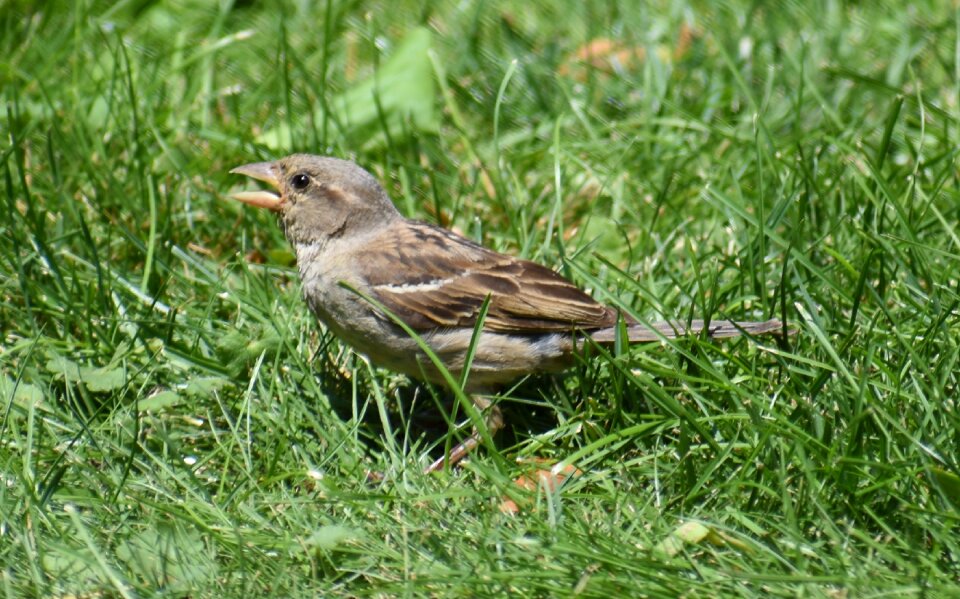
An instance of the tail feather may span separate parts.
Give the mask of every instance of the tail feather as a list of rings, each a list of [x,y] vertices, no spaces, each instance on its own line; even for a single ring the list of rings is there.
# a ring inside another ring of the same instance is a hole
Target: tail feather
[[[671,321],[660,321],[647,324],[634,323],[628,326],[626,330],[629,341],[634,342],[656,341],[665,338],[676,338],[686,336],[696,336],[705,332],[708,337],[720,339],[746,335],[780,334],[784,333],[793,334],[794,330],[786,329],[780,320],[772,319],[765,321],[747,321],[743,322],[722,320],[706,322],[702,320],[693,320],[689,322]],[[591,332],[591,338],[598,343],[611,343],[615,341],[617,333],[616,326]]]

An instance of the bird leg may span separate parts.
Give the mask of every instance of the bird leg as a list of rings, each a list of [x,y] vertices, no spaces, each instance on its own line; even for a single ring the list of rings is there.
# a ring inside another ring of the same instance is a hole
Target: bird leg
[[[478,428],[474,427],[471,435],[452,449],[449,454],[439,458],[423,471],[428,474],[442,470],[447,463],[452,466],[458,463],[480,444],[482,438]],[[500,408],[489,399],[471,394],[471,400],[477,409],[484,412],[483,417],[484,425],[492,438],[504,425],[504,420]]]

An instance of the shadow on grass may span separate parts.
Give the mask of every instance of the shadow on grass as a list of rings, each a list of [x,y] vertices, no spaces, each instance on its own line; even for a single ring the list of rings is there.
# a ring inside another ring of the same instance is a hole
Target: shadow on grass
[[[355,418],[362,432],[360,439],[369,450],[381,452],[388,444],[384,436],[392,433],[395,446],[413,445],[430,448],[429,455],[432,460],[441,457],[445,449],[444,438],[452,432],[444,415],[448,415],[459,425],[455,434],[457,440],[467,437],[472,430],[463,408],[458,409],[455,395],[448,390],[408,379],[388,391],[385,404],[391,428],[386,427],[381,414],[376,408],[372,393],[367,393],[366,406],[355,404],[353,382],[342,375],[328,371],[317,380],[321,390],[327,396],[330,406],[337,417],[348,423]],[[546,433],[558,425],[558,413],[549,403],[548,395],[555,384],[555,379],[549,376],[529,377],[498,402],[505,418],[505,426],[495,437],[496,445],[502,450],[512,447],[531,436]]]

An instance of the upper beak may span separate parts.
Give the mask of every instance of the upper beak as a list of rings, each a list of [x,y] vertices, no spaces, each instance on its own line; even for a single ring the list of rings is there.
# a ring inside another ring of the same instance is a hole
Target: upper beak
[[[233,169],[229,173],[245,175],[267,183],[275,188],[279,188],[279,181],[276,164],[272,162],[261,162],[244,165]],[[231,194],[232,198],[245,203],[275,211],[279,211],[282,200],[281,196],[274,192],[266,190],[258,190],[256,191],[244,191]]]

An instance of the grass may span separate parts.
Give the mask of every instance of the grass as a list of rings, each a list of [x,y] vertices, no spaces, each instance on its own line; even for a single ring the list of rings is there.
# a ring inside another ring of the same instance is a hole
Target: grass
[[[426,2],[214,3],[184,1],[1,3],[0,282],[0,592],[7,596],[206,596],[413,595],[945,597],[960,593],[960,419],[957,412],[960,254],[957,152],[960,111],[960,14],[951,2],[879,3],[618,2],[588,3]],[[502,397],[510,428],[460,469],[425,477],[420,468],[450,440],[439,393],[368,365],[316,325],[301,300],[288,246],[272,218],[221,199],[240,184],[230,167],[295,151],[350,156],[379,176],[403,213],[456,228],[488,246],[547,263],[638,318],[784,318],[800,330],[791,340],[682,341],[597,351],[565,376],[523,382]],[[512,482],[527,469],[517,458],[571,462],[583,472],[556,489],[524,490]],[[572,57],[604,39],[614,42],[591,66]],[[518,502],[518,514],[501,513],[506,496]]]

